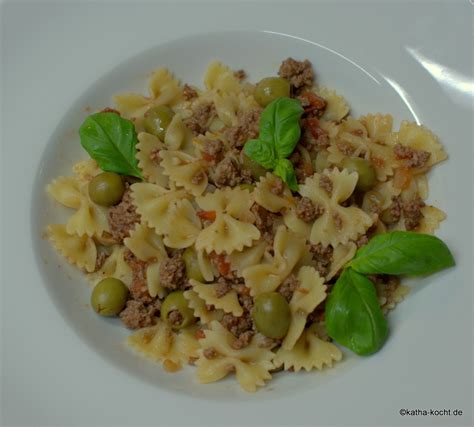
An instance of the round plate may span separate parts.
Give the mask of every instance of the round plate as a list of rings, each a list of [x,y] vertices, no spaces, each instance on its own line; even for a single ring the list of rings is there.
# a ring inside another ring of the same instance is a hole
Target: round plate
[[[207,66],[211,60],[217,59],[235,69],[244,68],[250,81],[255,82],[265,76],[276,75],[281,61],[288,57],[310,60],[315,71],[317,83],[333,89],[345,97],[351,107],[351,113],[355,116],[367,113],[390,112],[397,122],[401,119],[416,120],[407,99],[388,81],[373,75],[358,64],[330,49],[303,39],[269,32],[223,32],[197,35],[176,40],[145,51],[120,64],[89,87],[60,120],[42,157],[35,184],[32,215],[33,231],[33,244],[43,280],[51,298],[67,323],[87,344],[91,350],[99,353],[109,362],[140,379],[166,390],[215,401],[230,401],[238,395],[241,400],[252,399],[251,395],[242,393],[236,380],[231,376],[226,380],[209,385],[198,385],[193,378],[193,368],[187,367],[180,372],[172,375],[164,372],[160,365],[136,355],[122,343],[128,332],[118,319],[100,319],[89,306],[90,288],[84,276],[54,252],[50,244],[39,237],[48,223],[63,223],[72,211],[62,207],[44,195],[44,188],[53,178],[70,174],[72,165],[87,156],[80,146],[77,130],[88,113],[112,105],[112,95],[122,92],[132,91],[146,94],[147,78],[151,71],[159,67],[167,67],[182,81],[200,86]],[[343,378],[349,369],[356,369],[368,360],[353,356],[343,348],[344,359],[333,368],[310,374],[279,373],[266,387],[273,392],[259,394],[259,400],[301,393],[307,390],[323,389],[336,378]],[[392,344],[390,338],[383,351],[391,351]]]

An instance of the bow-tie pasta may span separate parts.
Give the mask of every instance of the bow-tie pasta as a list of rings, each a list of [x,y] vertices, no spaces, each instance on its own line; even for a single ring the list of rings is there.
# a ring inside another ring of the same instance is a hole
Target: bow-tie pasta
[[[266,380],[270,380],[272,376],[269,371],[273,369],[272,359],[275,354],[259,345],[260,337],[255,336],[247,347],[243,349],[234,349],[231,344],[235,338],[218,321],[212,321],[209,328],[205,333],[205,337],[199,340],[201,349],[199,358],[196,362],[197,370],[197,378],[200,383],[207,383],[217,381],[223,378],[231,373],[235,373],[237,379],[242,387],[247,391],[252,392],[256,391],[258,386],[263,386]]]
[[[359,208],[352,206],[347,207],[340,205],[352,195],[358,180],[358,174],[354,172],[350,173],[345,170],[341,171],[335,169],[321,174],[315,174],[313,177],[306,179],[305,184],[300,186],[300,193],[303,197],[307,197],[315,206],[319,206],[324,210],[321,216],[316,219],[311,228],[310,242],[314,244],[319,243],[335,246],[340,243],[346,243],[350,240],[356,239],[360,235],[365,233],[368,228],[372,225],[373,221],[369,215]]]
[[[165,68],[160,68],[153,72],[149,81],[149,97],[133,93],[125,93],[115,96],[114,100],[118,110],[124,117],[131,118],[137,118],[145,115],[148,110],[153,107],[167,105],[174,105],[180,100],[182,91],[178,80],[174,79],[170,71]]]
[[[248,190],[243,190],[239,188],[227,188],[223,190],[216,190],[215,192],[196,198],[197,205],[205,212],[211,212],[214,217],[211,224],[204,228],[199,234],[196,241],[196,248],[200,250],[205,250],[209,253],[213,251],[219,254],[224,252],[229,254],[235,251],[240,251],[246,246],[252,246],[254,240],[260,239],[260,232],[252,223],[253,216],[250,213],[250,208],[254,200]]]

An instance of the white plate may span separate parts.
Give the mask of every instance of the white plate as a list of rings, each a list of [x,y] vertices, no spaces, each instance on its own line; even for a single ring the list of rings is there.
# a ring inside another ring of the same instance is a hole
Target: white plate
[[[443,14],[451,13],[457,28],[468,30],[460,5],[449,12],[438,6],[413,30],[414,20],[401,9],[386,4],[376,22],[370,5],[349,11],[356,25],[327,4],[318,7],[307,5],[293,13],[304,25],[282,23],[291,9],[283,6],[274,9],[272,19],[283,24],[269,27],[276,31],[256,32],[258,22],[245,14],[251,10],[242,3],[239,7],[202,5],[195,13],[206,25],[200,28],[223,30],[215,22],[228,16],[246,18],[249,31],[199,34],[191,20],[182,22],[180,31],[171,32],[178,40],[157,44],[157,38],[169,36],[170,22],[152,32],[145,31],[150,14],[166,11],[167,21],[174,23],[184,6],[161,5],[161,9],[121,7],[111,9],[114,22],[128,22],[133,15],[135,44],[119,32],[103,43],[100,38],[100,20],[92,19],[82,31],[85,41],[65,30],[49,30],[46,35],[62,35],[65,41],[59,44],[47,37],[38,54],[28,45],[7,38],[6,61],[6,130],[3,155],[2,262],[4,329],[5,396],[3,401],[7,424],[178,424],[226,425],[237,424],[414,424],[424,422],[421,418],[400,417],[399,409],[461,409],[467,415],[447,418],[430,417],[429,422],[454,425],[468,423],[472,407],[469,385],[472,380],[470,260],[473,245],[466,236],[472,231],[469,193],[451,190],[472,182],[469,116],[472,91],[468,63],[450,56],[449,47],[453,41],[420,42],[422,34],[433,33]],[[253,396],[242,392],[233,379],[205,386],[195,384],[191,367],[178,374],[165,374],[159,366],[135,356],[121,344],[126,331],[117,322],[98,319],[87,305],[90,291],[81,275],[64,263],[40,237],[45,224],[62,220],[66,211],[59,209],[44,195],[43,186],[55,176],[68,173],[72,164],[84,155],[75,132],[87,113],[85,107],[96,109],[110,105],[111,95],[124,90],[144,90],[146,77],[153,68],[167,65],[183,81],[200,84],[208,61],[217,58],[235,68],[246,68],[252,81],[277,71],[280,61],[288,56],[311,59],[319,82],[335,89],[349,100],[354,115],[377,111],[393,113],[397,122],[404,118],[422,122],[439,135],[451,158],[430,175],[431,201],[449,214],[439,234],[452,247],[458,262],[457,268],[423,280],[413,281],[413,295],[389,316],[391,335],[383,350],[370,358],[357,358],[345,351],[345,361],[324,372],[276,375],[269,385]],[[72,9],[50,9],[51,16],[60,16],[66,28],[92,11],[84,5],[72,13]],[[21,33],[21,7],[7,7],[9,21],[20,27],[7,26],[7,35],[19,37]],[[411,37],[391,36],[379,30],[396,19],[403,21]],[[66,62],[75,52],[80,60],[71,59],[72,67],[60,64],[59,56]],[[31,215],[31,232],[21,232]],[[330,36],[316,27],[333,31]],[[25,152],[31,152],[34,157],[25,159]],[[214,12],[212,19],[203,12]]]

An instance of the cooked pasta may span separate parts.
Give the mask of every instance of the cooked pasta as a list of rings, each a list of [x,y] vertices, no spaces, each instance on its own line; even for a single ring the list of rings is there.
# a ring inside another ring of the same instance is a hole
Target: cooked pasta
[[[73,166],[73,175],[54,179],[46,189],[52,198],[72,213],[65,224],[49,224],[46,235],[56,250],[73,265],[82,270],[93,286],[113,277],[124,284],[129,293],[114,312],[128,328],[135,330],[126,342],[139,353],[162,364],[166,371],[176,371],[186,364],[195,364],[198,383],[210,383],[233,374],[242,388],[250,393],[265,385],[276,371],[322,370],[340,360],[343,354],[326,329],[324,316],[327,298],[338,278],[359,249],[373,237],[394,230],[409,230],[432,234],[447,216],[439,209],[424,202],[428,199],[427,171],[448,156],[435,135],[423,126],[405,121],[397,128],[392,115],[376,113],[352,118],[347,101],[332,89],[316,85],[309,61],[284,60],[277,78],[264,79],[257,84],[247,82],[243,70],[235,71],[220,62],[212,62],[205,73],[203,89],[182,83],[165,67],[151,73],[147,95],[126,93],[115,96],[116,110],[109,107],[96,114],[112,122],[119,115],[123,126],[131,126],[127,134],[120,134],[120,164],[127,163],[126,173],[100,159],[81,160]],[[264,123],[262,109],[280,97],[290,98],[302,110],[296,133],[287,123],[270,125]],[[395,276],[371,275],[382,313],[388,313],[408,294],[409,288],[399,283]],[[282,139],[296,134],[295,147],[272,148],[272,132],[281,124]],[[244,148],[250,140],[260,144],[256,153]],[[256,314],[264,312],[264,325]]]

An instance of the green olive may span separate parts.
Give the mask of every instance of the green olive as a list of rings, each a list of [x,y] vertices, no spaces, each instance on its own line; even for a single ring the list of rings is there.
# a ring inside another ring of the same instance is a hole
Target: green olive
[[[258,181],[260,177],[265,176],[266,172],[266,169],[264,168],[245,154],[243,154],[242,157],[242,161],[244,169],[246,169],[250,171],[254,180]]]
[[[330,164],[328,160],[329,153],[326,151],[322,151],[317,154],[317,155],[314,161],[314,167],[317,172],[320,173],[329,168]]]
[[[164,140],[165,133],[173,117],[174,113],[169,107],[163,106],[157,106],[149,109],[144,115],[144,125],[146,132],[150,133],[156,136],[162,140]]]
[[[359,176],[358,183],[357,181],[356,189],[363,191],[367,191],[371,189],[376,183],[376,175],[375,170],[368,160],[357,157],[351,157],[343,160],[342,165],[343,167],[351,172],[357,172]]]
[[[377,191],[376,190],[372,190],[367,192],[363,195],[362,205],[362,209],[366,212],[370,213],[379,212],[381,206],[383,202],[383,198],[381,194]]]
[[[111,277],[101,280],[95,287],[91,295],[91,304],[93,308],[98,314],[108,317],[118,315],[124,308],[127,300],[129,291],[126,285],[121,280]]]
[[[184,291],[174,291],[167,296],[163,302],[161,306],[161,319],[166,322],[170,324],[173,329],[179,329],[183,328],[192,324],[197,320],[194,316],[193,309],[189,308],[188,303],[184,296]],[[181,321],[177,324],[171,322],[170,313],[176,311],[181,315]]]
[[[280,97],[290,97],[290,85],[288,81],[284,79],[277,77],[268,77],[261,80],[256,86],[254,94],[255,99],[262,107],[266,107],[269,103]]]
[[[187,279],[193,279],[200,282],[204,282],[204,278],[201,272],[199,265],[196,251],[192,247],[188,247],[183,253],[182,255],[185,265]]]
[[[397,215],[395,211],[389,207],[381,212],[379,216],[380,220],[384,223],[388,225],[392,225],[396,223],[400,220],[400,214]]]
[[[291,314],[289,306],[285,298],[280,293],[274,292],[269,292],[258,295],[255,299],[252,312],[252,316],[257,330],[264,335],[270,338],[277,339],[283,338],[287,334],[291,320]]]
[[[249,190],[249,192],[252,192],[254,189],[255,188],[254,185],[246,183],[242,184],[240,184],[239,187],[240,188],[244,190]]]
[[[108,207],[117,204],[122,198],[125,188],[124,184],[120,175],[110,172],[104,172],[94,177],[89,183],[88,190],[90,198],[94,203]]]

